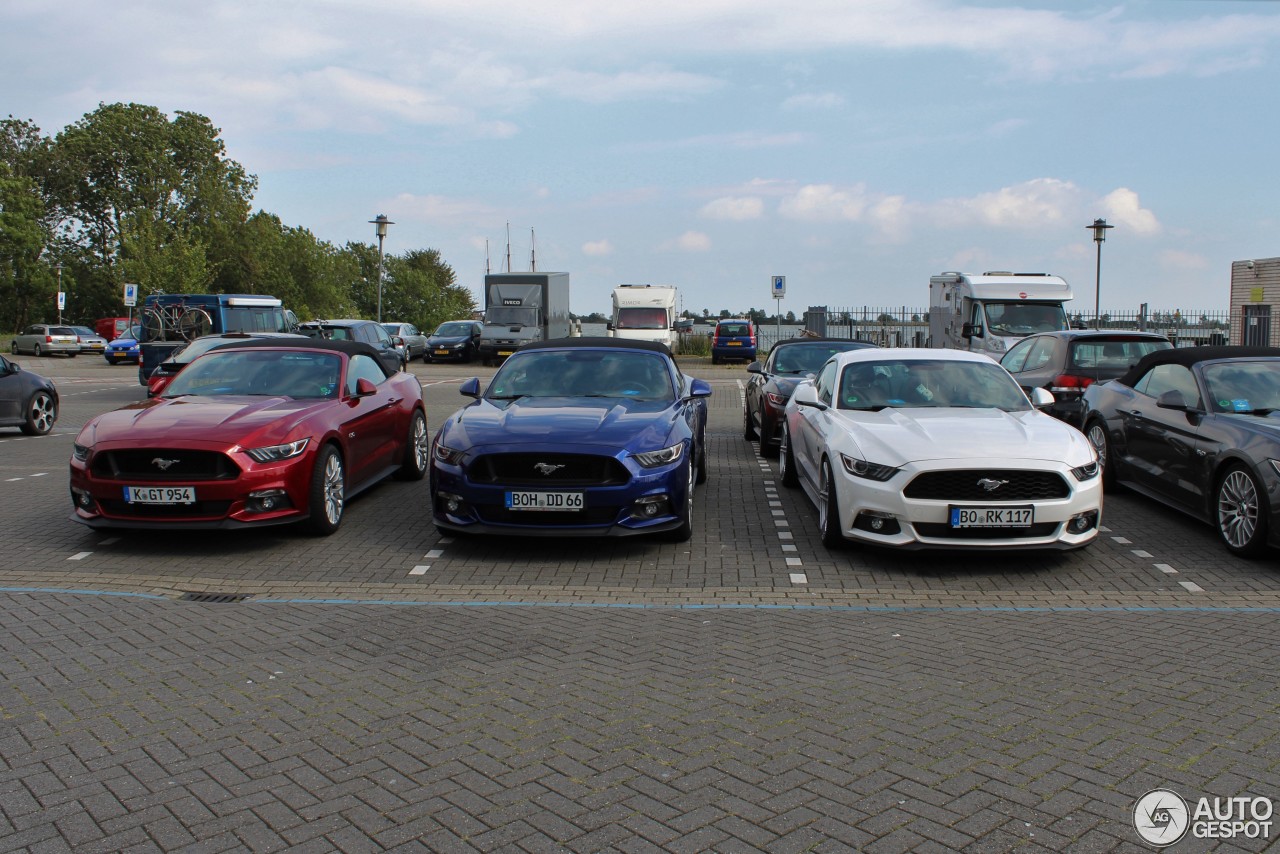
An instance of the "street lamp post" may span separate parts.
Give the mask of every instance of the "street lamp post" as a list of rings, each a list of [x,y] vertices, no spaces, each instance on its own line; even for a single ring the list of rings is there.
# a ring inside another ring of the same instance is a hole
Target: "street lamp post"
[[[378,242],[379,259],[378,264],[378,295],[377,322],[382,323],[382,303],[384,279],[384,264],[383,243],[388,231],[388,225],[396,224],[387,218],[385,214],[379,214],[375,219],[368,221],[375,225]]]
[[[63,265],[59,262],[54,266],[57,276],[58,308],[58,322],[60,326],[62,322],[62,306],[64,298],[62,295],[62,288],[61,281]]]
[[[1096,275],[1095,284],[1095,328],[1099,327],[1100,270],[1101,254],[1101,247],[1106,238],[1106,230],[1115,227],[1107,224],[1104,219],[1098,218],[1087,228],[1093,230],[1093,238],[1097,247]]]

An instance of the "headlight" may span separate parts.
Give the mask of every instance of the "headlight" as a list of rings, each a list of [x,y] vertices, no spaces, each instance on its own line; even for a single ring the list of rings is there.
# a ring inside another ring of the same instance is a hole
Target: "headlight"
[[[73,458],[82,462],[87,461],[91,448],[77,443],[73,443]]]
[[[438,443],[435,447],[434,453],[437,460],[448,465],[460,465],[465,454],[463,450],[454,449]]]
[[[256,461],[264,463],[282,461],[296,457],[303,453],[309,442],[309,437],[288,443],[246,450],[247,454]]]
[[[1096,460],[1084,465],[1070,469],[1072,474],[1078,481],[1086,481],[1095,477],[1099,474],[1100,468]]]
[[[632,455],[641,466],[649,468],[670,464],[679,460],[683,451],[683,442],[660,450]]]
[[[841,452],[840,456],[844,469],[853,476],[882,482],[890,479],[900,470],[896,467],[873,463],[851,457]]]

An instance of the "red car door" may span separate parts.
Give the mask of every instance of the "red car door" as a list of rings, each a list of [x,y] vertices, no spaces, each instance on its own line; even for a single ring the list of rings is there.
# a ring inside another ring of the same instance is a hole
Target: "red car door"
[[[402,399],[395,383],[385,375],[381,367],[371,357],[356,355],[350,359],[346,384],[345,413],[342,429],[349,452],[349,458],[346,463],[348,485],[354,488],[397,462],[396,453],[407,432],[407,425],[402,426],[399,422],[403,420],[399,405]],[[358,381],[363,378],[375,385],[374,393],[364,396],[357,396]]]

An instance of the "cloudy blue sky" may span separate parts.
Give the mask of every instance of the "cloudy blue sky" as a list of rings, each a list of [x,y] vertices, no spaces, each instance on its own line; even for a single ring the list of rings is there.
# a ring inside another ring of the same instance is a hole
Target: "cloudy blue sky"
[[[1102,254],[1102,308],[1226,308],[1231,260],[1280,256],[1280,2],[1185,1],[979,3],[931,0],[650,0],[643,2],[468,0],[165,0],[6,0],[0,7],[0,113],[33,120],[50,136],[104,102],[135,102],[205,114],[220,128],[230,155],[261,180],[255,204],[338,244],[374,241],[370,219],[383,212],[393,220],[387,251],[436,247],[478,296],[486,263],[503,270],[509,222],[513,270],[526,270],[535,245],[538,269],[570,271],[575,312],[606,311],[612,285],[622,282],[675,283],[688,310],[771,308],[770,275],[789,278],[783,311],[811,306],[924,306],[930,273],[998,269],[1055,272],[1074,284],[1078,306],[1093,308],[1096,250],[1086,226],[1099,216],[1114,225]]]

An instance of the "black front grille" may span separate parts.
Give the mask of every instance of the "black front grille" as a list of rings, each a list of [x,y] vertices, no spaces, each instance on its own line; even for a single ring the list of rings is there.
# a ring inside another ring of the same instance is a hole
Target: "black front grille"
[[[1070,494],[1070,487],[1058,473],[1049,471],[1009,470],[954,470],[925,472],[915,477],[904,489],[904,496],[908,498],[958,502],[963,501],[993,502],[1026,501],[1067,498]],[[996,488],[989,490],[979,482],[1005,481]]]
[[[240,473],[239,467],[225,454],[210,451],[162,449],[130,449],[99,453],[93,458],[92,469],[94,476],[116,480],[124,479],[147,482],[174,482],[235,479]]]
[[[1061,523],[1057,522],[1036,523],[1026,527],[1014,528],[953,528],[947,523],[917,523],[912,523],[919,536],[928,538],[962,540],[1036,539],[1040,539],[1052,535]]]
[[[560,487],[575,486],[613,486],[626,484],[630,478],[629,472],[616,458],[600,455],[543,453],[489,454],[478,458],[470,465],[467,474],[474,483],[499,483],[504,485]]]
[[[170,519],[221,518],[226,516],[231,505],[231,501],[199,501],[189,504],[167,505],[132,503],[121,500],[101,499],[97,502],[106,514],[111,516],[144,519]]]
[[[579,511],[513,511],[500,506],[479,505],[474,508],[482,521],[503,524],[561,526],[609,525],[618,517],[618,507],[603,507],[589,508]]]

